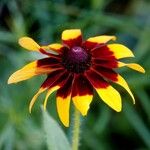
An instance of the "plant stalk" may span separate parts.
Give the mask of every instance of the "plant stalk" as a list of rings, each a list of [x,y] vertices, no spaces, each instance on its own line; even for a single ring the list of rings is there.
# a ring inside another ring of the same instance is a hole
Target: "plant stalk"
[[[74,119],[73,130],[72,145],[72,150],[78,150],[79,145],[79,141],[80,127],[80,113],[75,107],[74,114]]]

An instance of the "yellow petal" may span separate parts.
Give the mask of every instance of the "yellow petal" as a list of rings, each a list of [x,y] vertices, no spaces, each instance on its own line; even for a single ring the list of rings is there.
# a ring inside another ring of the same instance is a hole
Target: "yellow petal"
[[[57,109],[59,117],[61,121],[64,125],[64,126],[69,127],[69,114],[70,106],[71,94],[67,96],[68,97],[63,98],[59,96],[57,96],[56,101],[57,99],[56,103],[57,101]]]
[[[55,86],[51,88],[50,87],[47,93],[44,101],[44,105],[42,106],[44,106],[44,110],[46,110],[47,102],[48,102],[48,98],[52,93],[60,88],[60,86]]]
[[[87,95],[81,96],[77,95],[79,96],[72,97],[73,102],[76,108],[80,111],[83,116],[87,115],[87,113],[90,107],[91,102],[92,102],[93,95]]]
[[[103,35],[101,36],[92,37],[88,39],[87,40],[87,41],[100,44],[101,43],[106,43],[111,40],[116,40],[116,37],[115,36],[111,36]]]
[[[118,62],[118,67],[122,67],[126,66],[132,69],[142,73],[145,73],[145,71],[143,67],[138,64],[134,63],[128,63]]]
[[[34,96],[31,101],[29,105],[29,111],[31,114],[32,108],[37,99],[39,95],[47,89],[48,88],[43,88],[42,86],[39,90]]]
[[[19,39],[19,44],[24,48],[28,50],[37,51],[41,48],[40,47],[32,38],[28,37],[23,37]]]
[[[122,76],[118,74],[117,79],[119,80],[114,83],[116,83],[120,85],[124,88],[125,88],[128,93],[129,93],[133,100],[134,105],[135,103],[135,99],[127,83],[123,77]]]
[[[55,70],[56,69],[53,69],[48,66],[47,67],[41,66],[39,68],[38,63],[38,61],[33,61],[35,62],[32,62],[28,64],[21,69],[15,72],[10,76],[8,80],[8,84],[15,83],[25,80],[26,80],[36,75],[42,74],[46,74],[51,72]]]
[[[106,46],[111,50],[109,51],[112,51],[113,52],[115,57],[118,59],[129,57],[134,57],[134,56],[131,50],[125,46],[121,44],[110,44]]]
[[[81,36],[81,30],[79,29],[70,29],[68,30],[64,30],[62,33],[62,40],[67,41],[65,40],[75,39],[80,36]]]
[[[122,104],[120,95],[118,91],[113,88],[113,87],[109,85],[108,87],[104,88],[96,88],[96,90],[98,94],[105,103],[113,109],[118,112],[120,112],[122,109]]]

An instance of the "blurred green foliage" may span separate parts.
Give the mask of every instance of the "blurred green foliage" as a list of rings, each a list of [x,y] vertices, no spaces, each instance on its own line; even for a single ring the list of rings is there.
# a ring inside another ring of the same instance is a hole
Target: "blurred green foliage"
[[[137,73],[128,69],[121,69],[120,73],[126,78],[136,98],[136,105],[132,105],[131,99],[124,90],[117,86],[121,93],[123,100],[123,110],[121,113],[117,113],[111,110],[102,102],[101,102],[96,94],[87,117],[82,118],[82,128],[80,149],[85,150],[146,150],[150,149],[150,96],[149,92],[150,84],[150,21],[150,0],[144,0],[79,0],[9,0],[0,0],[0,149],[9,150],[15,149],[18,150],[39,150],[48,149],[46,143],[46,138],[44,134],[43,127],[41,122],[42,118],[41,111],[39,106],[43,101],[43,97],[41,96],[35,106],[32,115],[29,115],[28,110],[28,105],[30,100],[39,87],[45,77],[37,77],[15,85],[7,85],[7,80],[10,74],[24,65],[33,60],[41,58],[43,56],[26,51],[20,47],[19,47],[17,42],[19,37],[27,35],[33,38],[43,44],[47,44],[55,41],[60,41],[61,33],[65,28],[81,28],[85,38],[91,36],[104,34],[115,35],[118,37],[117,43],[122,43],[133,49],[136,57],[134,60],[142,65],[146,71],[145,75]],[[59,121],[56,110],[55,101],[55,94],[49,97],[48,109],[54,118]],[[70,140],[71,138],[71,128],[65,130]]]

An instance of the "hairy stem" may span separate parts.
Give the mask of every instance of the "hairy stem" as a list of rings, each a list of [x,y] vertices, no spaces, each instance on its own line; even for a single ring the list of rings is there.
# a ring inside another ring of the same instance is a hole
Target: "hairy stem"
[[[79,141],[80,127],[80,113],[75,107],[74,114],[74,119],[73,130],[72,145],[72,150],[78,150],[79,145]]]

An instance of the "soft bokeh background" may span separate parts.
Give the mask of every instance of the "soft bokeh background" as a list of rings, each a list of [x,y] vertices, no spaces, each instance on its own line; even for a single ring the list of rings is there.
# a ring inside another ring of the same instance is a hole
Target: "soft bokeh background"
[[[141,74],[125,68],[120,70],[121,74],[126,78],[136,98],[136,105],[132,105],[131,97],[120,87],[116,87],[121,93],[123,101],[123,111],[120,113],[116,113],[109,108],[100,100],[96,94],[87,117],[82,119],[82,128],[80,149],[85,150],[150,150],[150,144],[150,86],[150,0],[63,0],[0,0],[0,149],[9,150],[41,150],[48,149],[45,138],[45,134],[43,130],[42,116],[40,107],[44,96],[40,96],[34,107],[32,115],[28,114],[28,106],[29,102],[38,89],[45,77],[37,77],[15,85],[7,85],[7,80],[10,74],[29,62],[33,60],[41,58],[42,56],[36,53],[29,52],[20,47],[17,42],[19,37],[26,35],[31,37],[42,44],[47,44],[55,41],[59,42],[62,31],[67,28],[81,28],[85,38],[91,36],[104,34],[115,35],[118,37],[117,42],[124,44],[133,50],[136,57],[133,61],[140,63],[146,70],[146,74]],[[56,112],[55,101],[55,94],[49,97],[48,108],[51,115],[60,123]],[[69,139],[71,139],[71,129],[66,129],[60,124],[67,134]]]

